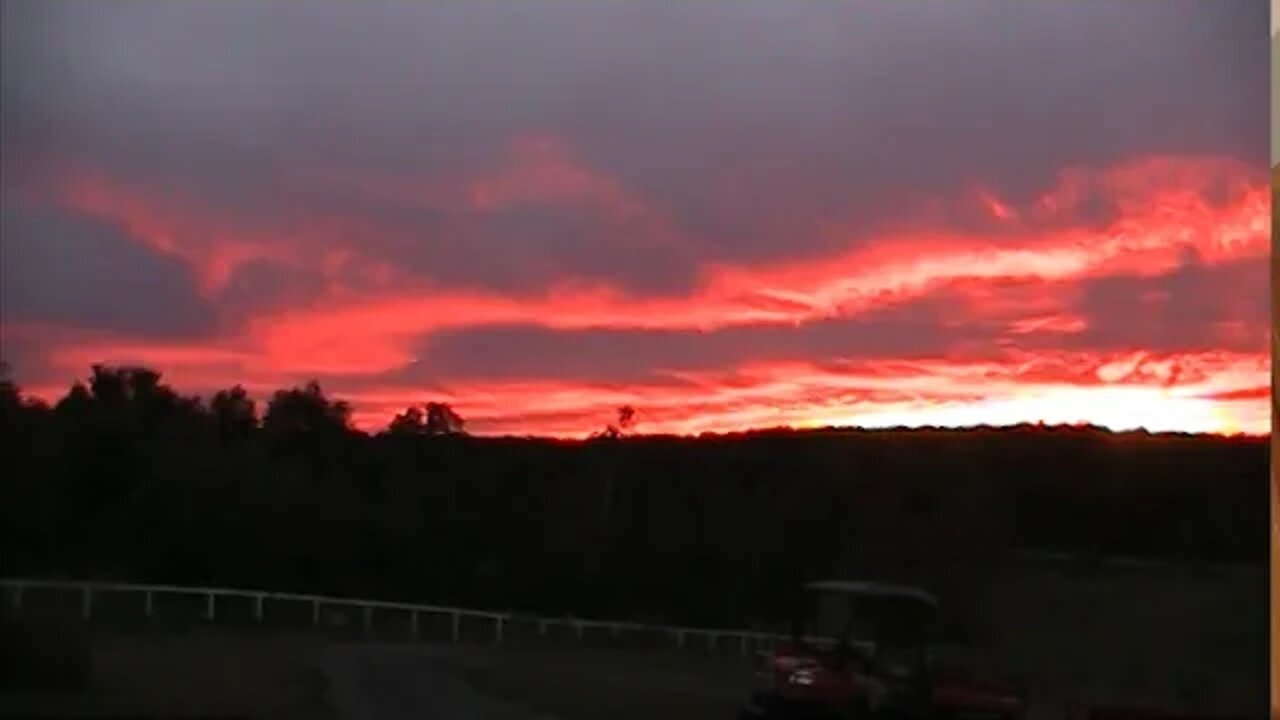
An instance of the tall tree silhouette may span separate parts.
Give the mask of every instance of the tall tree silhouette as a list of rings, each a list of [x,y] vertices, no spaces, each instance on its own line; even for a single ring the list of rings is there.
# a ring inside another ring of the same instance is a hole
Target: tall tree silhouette
[[[12,380],[10,365],[0,360],[0,421],[7,427],[19,420],[19,414],[23,404],[23,399],[17,384]]]
[[[464,433],[465,421],[448,403],[438,402],[428,402],[426,406],[426,413],[425,432],[429,435],[447,435]]]
[[[333,433],[348,430],[350,422],[350,407],[346,402],[330,400],[316,381],[311,381],[303,387],[277,391],[272,397],[263,418],[263,428],[271,434]]]
[[[255,404],[242,386],[236,385],[231,388],[218,391],[211,399],[209,408],[221,436],[225,439],[243,439],[259,425]]]
[[[403,412],[396,415],[389,424],[387,431],[390,435],[401,436],[421,436],[427,434],[426,416],[418,406],[411,406]]]
[[[608,423],[603,431],[593,436],[596,437],[610,439],[617,439],[634,428],[636,412],[632,406],[628,405],[624,405],[617,408],[615,422]]]
[[[394,417],[387,428],[388,434],[397,436],[450,435],[465,433],[465,421],[449,404],[441,402],[429,402],[424,407],[412,406]]]

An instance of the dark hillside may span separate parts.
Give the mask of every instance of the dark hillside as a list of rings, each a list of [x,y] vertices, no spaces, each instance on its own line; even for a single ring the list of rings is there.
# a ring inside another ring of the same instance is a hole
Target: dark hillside
[[[943,584],[961,567],[974,568],[1028,548],[1095,557],[1125,555],[1203,564],[1263,563],[1266,557],[1268,444],[1265,439],[1112,433],[1092,428],[763,432],[729,436],[600,438],[582,442],[470,437],[407,421],[376,437],[348,429],[346,408],[312,387],[278,393],[260,415],[242,394],[229,390],[206,402],[180,397],[147,371],[98,369],[88,387],[74,387],[53,409],[23,400],[9,383],[0,402],[5,472],[0,487],[0,574],[70,576],[299,590],[595,616],[648,618],[687,623],[736,625],[779,617],[788,585],[814,576],[857,574]]]

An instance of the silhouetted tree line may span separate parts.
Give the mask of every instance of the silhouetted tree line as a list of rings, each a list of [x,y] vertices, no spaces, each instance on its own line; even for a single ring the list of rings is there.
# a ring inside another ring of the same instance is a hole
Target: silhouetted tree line
[[[637,413],[625,407],[605,432],[584,441],[470,437],[454,410],[437,402],[408,410],[375,436],[351,429],[349,406],[326,396],[317,384],[276,392],[261,411],[239,386],[204,400],[179,395],[149,369],[95,367],[87,384],[76,384],[52,407],[25,398],[11,381],[0,383],[2,573],[236,586],[395,598],[536,612],[737,625],[780,617],[792,585],[817,576],[848,575],[941,582],[1019,549],[1160,557],[1191,562],[1262,562],[1266,556],[1268,455],[1266,441],[1025,426],[1011,429],[765,432],[692,438],[624,435]]]

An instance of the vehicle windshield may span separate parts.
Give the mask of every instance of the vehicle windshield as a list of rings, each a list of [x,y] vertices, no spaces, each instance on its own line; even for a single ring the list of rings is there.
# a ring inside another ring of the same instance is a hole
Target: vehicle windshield
[[[824,592],[812,593],[809,613],[801,629],[802,637],[829,639],[846,642],[872,642],[878,645],[902,647],[917,647],[927,642],[932,616],[932,609],[920,603],[902,599]]]

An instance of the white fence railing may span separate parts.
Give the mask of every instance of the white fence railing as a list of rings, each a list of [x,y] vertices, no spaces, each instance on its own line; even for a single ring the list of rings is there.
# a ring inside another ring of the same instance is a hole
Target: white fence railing
[[[492,624],[491,642],[504,643],[508,624],[513,622],[536,625],[539,636],[546,636],[552,627],[567,627],[581,643],[588,629],[606,630],[615,638],[626,632],[656,633],[670,638],[676,648],[686,648],[701,640],[709,651],[735,650],[744,655],[754,650],[771,649],[780,641],[788,639],[788,635],[755,631],[654,625],[630,622],[560,617],[539,617],[453,607],[242,589],[6,578],[0,578],[0,587],[5,591],[6,601],[13,610],[22,611],[26,603],[26,591],[40,589],[78,593],[80,601],[80,615],[86,621],[93,617],[96,598],[106,593],[138,595],[143,616],[150,619],[154,614],[158,595],[196,597],[204,601],[203,619],[212,622],[218,620],[219,599],[238,598],[251,600],[254,621],[264,622],[264,607],[268,602],[310,605],[312,625],[319,627],[325,622],[324,612],[331,608],[346,608],[361,611],[365,631],[372,630],[374,610],[384,610],[403,613],[408,617],[410,637],[420,637],[420,619],[425,616],[444,616],[450,619],[450,639],[456,643],[462,641],[462,620],[479,618]],[[823,639],[811,638],[810,642],[823,643]]]

